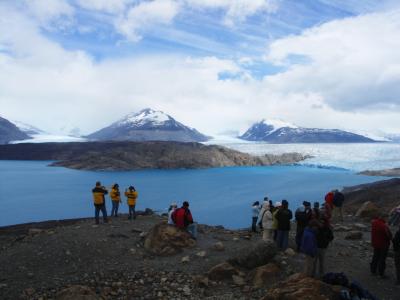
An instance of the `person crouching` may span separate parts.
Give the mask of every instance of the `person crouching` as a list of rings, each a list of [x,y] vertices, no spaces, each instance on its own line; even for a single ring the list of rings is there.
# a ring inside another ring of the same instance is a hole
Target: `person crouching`
[[[172,215],[172,219],[177,227],[185,230],[190,233],[193,239],[197,239],[197,227],[195,223],[193,222],[193,218],[191,212],[189,208],[189,203],[186,201],[184,201],[182,207],[175,210]]]

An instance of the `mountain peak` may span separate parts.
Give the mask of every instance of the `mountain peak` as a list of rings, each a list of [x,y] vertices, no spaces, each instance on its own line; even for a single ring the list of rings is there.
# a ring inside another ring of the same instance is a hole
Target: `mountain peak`
[[[150,108],[146,108],[138,112],[133,112],[124,117],[115,123],[118,126],[127,125],[131,124],[133,126],[141,126],[147,124],[151,124],[154,126],[160,126],[164,125],[166,121],[174,120],[170,116],[161,111],[157,111]]]

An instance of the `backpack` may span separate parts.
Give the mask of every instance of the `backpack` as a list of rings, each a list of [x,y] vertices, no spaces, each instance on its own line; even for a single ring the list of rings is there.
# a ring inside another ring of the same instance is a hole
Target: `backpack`
[[[331,273],[327,273],[322,277],[322,281],[328,284],[334,285],[338,285],[346,287],[348,287],[349,283],[349,281],[347,277],[344,273],[337,273],[329,272]]]
[[[357,296],[361,299],[372,300],[378,300],[378,298],[377,298],[371,294],[368,290],[364,289],[359,282],[355,281],[353,281],[350,286],[350,292],[353,296]]]
[[[334,206],[339,207],[341,207],[343,204],[344,200],[344,196],[341,192],[337,192],[334,194],[333,201]]]

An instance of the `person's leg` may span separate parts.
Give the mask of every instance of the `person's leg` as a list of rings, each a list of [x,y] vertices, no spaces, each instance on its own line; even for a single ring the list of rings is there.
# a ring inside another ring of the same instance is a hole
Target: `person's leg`
[[[380,276],[384,276],[385,271],[386,267],[386,260],[388,252],[389,249],[387,247],[386,249],[382,249],[380,250],[380,254],[378,262],[378,271]]]
[[[276,241],[277,239],[277,231],[275,228],[273,231],[273,240]]]
[[[113,217],[115,214],[115,201],[112,201],[112,206],[111,215],[109,216]]]
[[[370,264],[370,269],[372,274],[376,275],[377,271],[379,257],[379,253],[380,254],[378,249],[374,248],[372,260]]]
[[[133,219],[136,219],[136,215],[135,206],[137,205],[133,205],[132,208]]]
[[[343,206],[342,206],[338,208],[339,210],[340,219],[343,223],[344,220],[343,215]]]
[[[267,229],[263,229],[262,234],[262,239],[263,241],[267,241],[268,236]]]
[[[283,231],[283,237],[282,246],[282,250],[285,251],[288,247],[288,241],[289,235],[289,231],[285,231],[287,230]]]
[[[252,217],[252,232],[257,232],[256,226],[257,220],[259,218],[255,217]]]
[[[282,232],[281,230],[277,230],[277,236],[276,243],[279,249],[283,248],[282,247]]]
[[[319,248],[318,250],[318,254],[319,272],[319,277],[322,278],[325,272],[324,271],[325,260],[326,254],[326,250],[328,249]]]
[[[95,223],[98,224],[99,224],[99,214],[100,210],[99,205],[95,204]]]
[[[395,253],[394,251],[394,258],[396,273],[397,280],[397,284],[400,284],[400,251],[396,251]]]
[[[115,217],[119,217],[118,216],[119,202],[120,201],[115,201]]]
[[[102,212],[104,222],[107,223],[108,221],[107,217],[107,213],[105,205],[103,203],[100,208]]]
[[[193,224],[190,224],[187,226],[187,230],[191,235],[194,239],[197,239],[197,227],[196,223],[191,223]]]
[[[297,252],[300,252],[301,244],[303,233],[303,231],[299,230],[296,233],[295,241],[296,241],[297,248]]]
[[[130,219],[131,221],[132,217],[132,206],[130,205],[128,205],[128,210],[129,214],[128,219]]]
[[[312,277],[312,272],[314,265],[314,261],[316,260],[312,257],[308,255],[306,255],[305,258],[305,267],[304,272],[306,275],[307,276]]]

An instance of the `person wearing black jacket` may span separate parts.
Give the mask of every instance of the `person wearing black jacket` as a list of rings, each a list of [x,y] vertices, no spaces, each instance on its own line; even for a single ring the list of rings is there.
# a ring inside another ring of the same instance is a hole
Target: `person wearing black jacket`
[[[312,213],[311,204],[310,202],[304,201],[303,206],[298,208],[295,213],[296,227],[296,235],[295,239],[297,246],[297,251],[300,252],[300,245],[301,247],[303,233],[308,224],[312,217]]]
[[[321,278],[324,274],[325,258],[326,254],[326,250],[329,244],[334,238],[332,230],[329,225],[329,222],[325,219],[327,218],[321,218],[321,223],[316,236],[318,249],[317,254],[315,265],[315,269],[319,264],[319,275]],[[316,270],[314,270],[314,275],[316,272]]]
[[[400,285],[400,227],[395,234],[393,241],[394,255],[395,266],[396,272],[397,281],[396,284],[399,285]]]
[[[291,222],[291,220],[293,217],[292,211],[288,208],[288,203],[287,199],[282,201],[282,206],[276,214],[276,219],[278,223],[277,232],[277,246],[283,251],[287,250],[288,244],[288,240]]]

